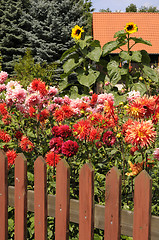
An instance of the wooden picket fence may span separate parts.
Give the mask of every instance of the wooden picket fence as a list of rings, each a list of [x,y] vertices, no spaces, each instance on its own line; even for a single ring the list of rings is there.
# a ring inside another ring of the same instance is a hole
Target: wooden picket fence
[[[119,240],[121,234],[132,236],[134,240],[159,240],[159,217],[151,216],[151,198],[152,180],[145,170],[140,173],[135,179],[134,198],[134,212],[121,210],[121,175],[118,169],[114,167],[106,174],[105,197],[105,206],[94,205],[94,172],[91,164],[86,164],[81,168],[79,178],[79,201],[70,199],[70,168],[66,161],[62,160],[57,164],[56,181],[56,196],[52,195],[47,195],[47,184],[46,163],[42,157],[38,157],[34,165],[34,191],[27,191],[27,161],[24,155],[19,153],[15,161],[15,186],[8,186],[7,161],[4,151],[0,151],[0,240],[8,240],[8,205],[15,207],[15,233],[14,239],[19,240],[27,240],[27,211],[33,211],[35,215],[35,240],[47,240],[47,216],[51,216],[55,217],[55,240],[69,240],[69,221],[79,223],[79,240],[94,240],[94,228],[104,229],[104,240]]]

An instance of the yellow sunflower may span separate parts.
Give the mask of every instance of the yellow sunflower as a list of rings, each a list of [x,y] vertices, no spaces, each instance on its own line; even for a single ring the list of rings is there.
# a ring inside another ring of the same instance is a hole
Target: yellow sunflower
[[[71,37],[77,39],[75,40],[79,40],[81,37],[82,32],[84,32],[83,27],[79,27],[77,24],[72,30],[72,32]]]
[[[132,22],[128,22],[130,23],[127,23],[124,29],[126,30],[126,32],[130,34],[138,31],[138,29],[137,25]]]

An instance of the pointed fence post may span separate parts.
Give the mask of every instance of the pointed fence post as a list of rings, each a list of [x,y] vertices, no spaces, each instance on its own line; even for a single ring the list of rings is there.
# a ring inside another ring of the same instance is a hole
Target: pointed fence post
[[[135,178],[134,198],[134,218],[133,223],[133,240],[150,240],[150,229],[151,211],[152,191],[152,180],[148,173],[144,170]]]
[[[34,164],[34,204],[35,228],[35,240],[46,240],[47,238],[47,174],[46,163],[42,157],[38,157]]]
[[[87,163],[81,168],[79,176],[79,240],[93,240],[94,238],[94,171],[92,167],[92,165]]]
[[[70,200],[70,168],[68,164],[65,160],[60,160],[56,168],[56,200],[55,219],[55,240],[68,240],[69,238],[69,220]]]
[[[15,160],[15,240],[26,240],[27,238],[27,161],[24,155],[25,154],[19,153]]]
[[[107,240],[120,240],[120,230],[121,210],[121,174],[119,170],[115,167],[114,167],[107,173],[106,177],[105,196],[105,226],[104,239]]]
[[[3,240],[8,240],[8,173],[7,162],[8,164],[7,158],[5,154],[1,149],[0,151],[0,239]]]

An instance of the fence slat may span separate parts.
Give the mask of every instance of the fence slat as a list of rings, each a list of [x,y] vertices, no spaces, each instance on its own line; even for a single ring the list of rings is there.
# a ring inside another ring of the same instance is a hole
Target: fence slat
[[[68,240],[69,238],[69,220],[70,200],[70,168],[68,164],[65,160],[60,160],[60,161],[57,166],[56,171],[56,200],[55,219],[55,240]]]
[[[133,236],[133,240],[150,240],[150,226],[151,212],[151,208],[152,188],[152,182],[151,178],[145,170],[143,170],[135,179],[134,199],[134,211]]]
[[[107,173],[106,177],[105,196],[105,226],[104,239],[107,240],[119,240],[120,238],[120,229],[121,213],[120,215],[121,207],[121,175],[119,171],[116,167],[114,167]]]
[[[25,154],[19,153],[15,160],[15,238],[13,239],[18,240],[26,240],[27,238],[27,194],[27,161],[24,155]]]
[[[7,158],[3,151],[1,149],[0,152],[0,232],[1,240],[8,240],[8,180],[7,182],[8,178],[7,163]]]
[[[38,157],[34,164],[34,209],[35,215],[34,213],[35,219],[35,240],[46,240],[47,238],[47,182],[46,167],[46,163],[42,157]]]
[[[87,163],[81,168],[79,176],[79,240],[93,240],[94,238],[94,171],[92,167],[92,165]]]

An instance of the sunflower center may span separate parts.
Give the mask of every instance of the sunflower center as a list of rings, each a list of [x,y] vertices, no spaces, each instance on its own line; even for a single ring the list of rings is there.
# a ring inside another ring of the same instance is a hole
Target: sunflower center
[[[81,32],[81,30],[77,29],[76,34],[77,35],[79,35]]]
[[[133,29],[133,25],[129,25],[127,28],[128,32],[129,31]]]

